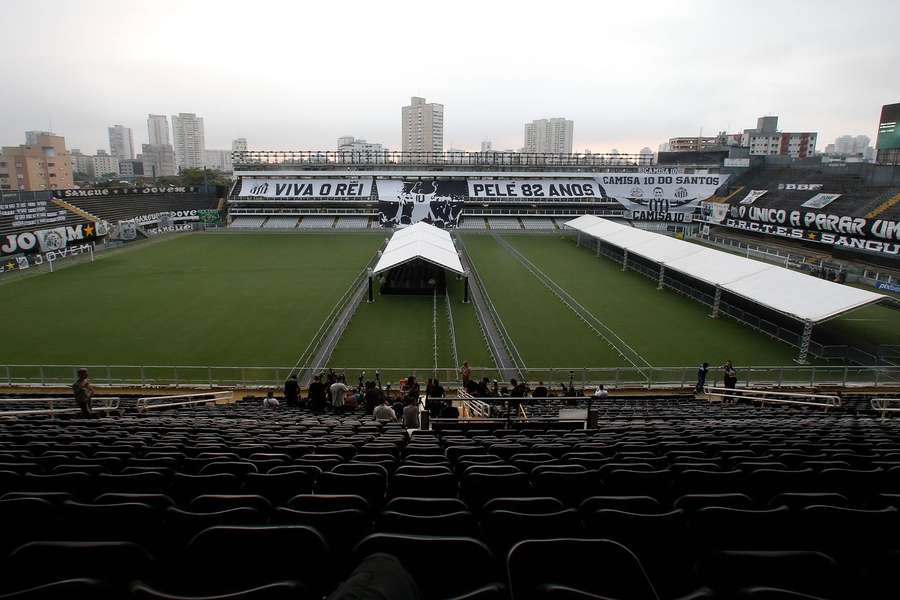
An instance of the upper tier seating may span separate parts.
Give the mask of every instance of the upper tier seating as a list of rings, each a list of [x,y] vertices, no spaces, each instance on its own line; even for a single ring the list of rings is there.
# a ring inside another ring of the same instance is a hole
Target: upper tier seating
[[[0,422],[0,552],[0,594],[53,584],[57,595],[103,597],[178,598],[246,593],[236,597],[315,598],[371,579],[369,556],[381,552],[399,558],[403,571],[387,558],[377,564],[385,586],[417,586],[423,598],[564,598],[772,598],[757,589],[783,589],[815,598],[895,598],[894,570],[900,563],[900,421],[798,408],[760,408],[685,400],[608,400],[594,403],[599,420],[596,429],[571,429],[552,422],[509,428],[443,421],[437,431],[407,431],[397,423],[378,423],[361,412],[314,414],[298,408],[263,409],[258,401],[90,420],[29,418]]]

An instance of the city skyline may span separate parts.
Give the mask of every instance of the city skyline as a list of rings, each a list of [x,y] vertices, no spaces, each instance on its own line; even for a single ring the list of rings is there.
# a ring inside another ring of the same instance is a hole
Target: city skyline
[[[380,24],[412,31],[423,14],[400,3],[354,6],[357,17],[348,23],[336,5],[296,6],[265,2],[209,12],[201,3],[163,0],[151,6],[95,0],[90,2],[55,1],[53,21],[41,18],[44,5],[12,0],[4,5],[9,22],[43,23],[41,50],[15,53],[17,60],[3,61],[0,71],[11,93],[0,124],[0,142],[17,143],[23,130],[53,130],[83,149],[106,147],[107,127],[119,123],[135,131],[134,149],[146,142],[146,115],[193,112],[206,118],[207,148],[228,148],[235,137],[248,137],[257,149],[327,149],[346,131],[396,150],[402,148],[396,113],[414,94],[443,104],[449,113],[443,146],[478,151],[481,140],[492,139],[494,148],[520,148],[522,124],[545,115],[561,115],[578,122],[575,150],[638,152],[642,146],[654,147],[675,135],[739,131],[752,125],[759,114],[777,114],[788,131],[818,131],[822,139],[831,140],[847,132],[875,139],[880,106],[900,99],[900,81],[888,74],[900,72],[900,43],[892,28],[900,14],[897,3],[877,1],[851,12],[839,4],[766,2],[720,10],[714,4],[698,2],[680,6],[659,2],[636,10],[621,6],[564,5],[572,22],[604,22],[605,47],[624,48],[607,62],[590,36],[557,36],[558,52],[520,44],[517,30],[541,18],[542,3],[524,2],[513,11],[505,7],[465,3],[455,14],[435,21],[433,36],[452,40],[476,9],[480,28],[495,32],[487,55],[481,45],[451,45],[434,64],[427,53],[402,55],[387,74],[353,71],[360,57],[352,48],[334,50],[326,61],[311,61],[298,79],[289,50],[294,41],[268,34],[274,21],[315,24],[304,44],[329,44],[326,24],[340,21],[361,38]],[[228,42],[222,31],[242,31],[242,48],[266,48],[264,56],[249,50],[212,63],[203,49]],[[2,47],[20,50],[33,47],[29,27],[14,27],[0,41]],[[712,39],[735,28],[758,33],[717,49]],[[851,48],[835,50],[833,39],[855,39]],[[103,23],[105,36],[94,36],[92,24]],[[347,82],[362,95],[340,91]],[[176,23],[166,17],[177,10],[180,16]],[[129,24],[142,23],[137,33]]]

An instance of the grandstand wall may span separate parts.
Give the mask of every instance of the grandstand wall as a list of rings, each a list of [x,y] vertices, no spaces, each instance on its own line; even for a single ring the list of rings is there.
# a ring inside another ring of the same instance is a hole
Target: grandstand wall
[[[879,262],[894,261],[900,252],[900,175],[895,169],[881,165],[847,165],[837,168],[816,164],[796,164],[789,166],[769,166],[753,169],[733,179],[712,202],[707,202],[702,211],[701,220],[710,226],[824,247],[841,255]]]
[[[125,242],[169,232],[193,230],[199,225],[219,224],[223,217],[218,209],[219,195],[215,186],[171,186],[165,187],[83,189],[62,189],[37,192],[3,192],[0,198],[0,273],[26,269],[84,249],[85,243],[95,247],[97,243]]]

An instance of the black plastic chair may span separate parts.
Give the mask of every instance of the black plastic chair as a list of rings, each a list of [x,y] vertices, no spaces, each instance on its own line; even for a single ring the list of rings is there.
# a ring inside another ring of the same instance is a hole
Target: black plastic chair
[[[98,579],[82,578],[68,579],[45,584],[14,592],[0,593],[0,600],[57,600],[61,598],[89,598],[93,600],[112,600],[117,597],[108,584]]]
[[[215,512],[239,508],[248,507],[256,510],[263,515],[268,515],[274,510],[272,502],[265,497],[259,495],[245,494],[240,495],[202,495],[195,498],[190,502],[189,509],[194,512]]]
[[[450,472],[436,475],[395,474],[390,481],[389,493],[390,497],[422,497],[445,498],[456,498],[458,491],[456,478]]]
[[[359,510],[367,514],[373,509],[366,499],[358,495],[336,494],[302,494],[293,497],[285,503],[285,507],[293,510],[309,512],[328,512],[340,510]]]
[[[586,498],[579,506],[578,510],[580,514],[585,515],[592,513],[598,510],[608,509],[640,514],[652,514],[664,512],[663,506],[658,499],[648,496],[628,496],[594,496]]]
[[[581,524],[579,520],[577,511],[573,509],[567,509],[552,513],[543,513],[539,514],[514,512],[506,510],[494,510],[483,515],[481,523],[484,533],[485,540],[498,556],[504,556],[515,543],[528,539],[543,539],[557,537],[577,537],[581,532]]]
[[[386,553],[397,558],[413,578],[427,600],[444,600],[463,597],[467,594],[487,590],[496,593],[504,588],[497,571],[496,560],[488,547],[476,539],[464,537],[443,537],[388,534],[373,534],[362,540],[353,551],[357,562],[373,554]],[[436,569],[437,565],[465,565],[464,568],[446,570]]]
[[[373,474],[344,474],[325,472],[318,478],[316,491],[320,494],[352,494],[364,497],[372,507],[380,506],[384,500],[386,489],[386,478]]]
[[[844,583],[842,573],[834,559],[822,553],[803,551],[723,551],[704,556],[695,567],[701,582],[724,597],[729,597],[741,589],[757,586],[764,587],[783,588],[816,596],[831,597],[843,597]]]
[[[384,511],[375,519],[374,532],[418,535],[477,537],[480,532],[474,518],[468,510],[427,516],[390,511]]]
[[[468,511],[469,507],[461,500],[457,498],[432,498],[410,497],[393,497],[384,505],[384,511],[391,511],[415,515],[426,516],[430,516],[442,514],[448,514],[461,511]]]
[[[244,481],[244,493],[266,497],[274,505],[279,505],[299,494],[312,493],[315,479],[307,473],[294,472],[286,473],[250,473],[246,475]]]
[[[281,507],[273,512],[273,521],[278,524],[285,525],[299,525],[311,527],[322,534],[328,542],[336,558],[343,560],[350,552],[355,544],[371,531],[371,520],[366,512],[356,509],[349,509],[329,511],[302,511]]]
[[[604,598],[620,600],[659,600],[657,595],[638,558],[624,546],[613,541],[607,540],[556,538],[558,539],[529,540],[518,543],[510,551],[507,560],[507,570],[512,600],[542,600],[556,598]]]
[[[506,498],[494,498],[486,502],[481,508],[481,512],[486,514],[492,511],[498,510],[511,511],[526,514],[541,514],[556,513],[565,510],[566,506],[558,498],[552,497],[536,497]]]
[[[131,598],[139,600],[312,600],[319,597],[315,594],[311,593],[308,588],[299,582],[289,581],[272,583],[251,589],[223,594],[196,596],[166,593],[144,583],[136,582],[131,589]]]

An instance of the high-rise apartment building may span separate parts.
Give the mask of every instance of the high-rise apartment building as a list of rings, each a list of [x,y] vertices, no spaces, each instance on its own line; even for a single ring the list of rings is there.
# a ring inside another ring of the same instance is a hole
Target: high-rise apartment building
[[[246,138],[237,138],[232,141],[232,152],[245,152],[248,150],[248,146]]]
[[[74,187],[72,163],[65,145],[65,138],[49,132],[26,132],[26,144],[18,146],[5,146],[0,149],[0,189],[9,190],[39,191],[48,189],[69,188]]]
[[[78,149],[72,148],[69,153],[73,173],[80,173],[89,177],[93,177],[93,161],[91,156],[85,155]]]
[[[166,115],[159,115],[149,114],[147,121],[149,145],[170,145],[169,128],[168,121]]]
[[[202,168],[204,164],[204,157],[205,143],[203,118],[193,113],[180,113],[171,117],[176,165],[178,169]]]
[[[165,144],[156,145],[154,144],[143,144],[140,158],[143,164],[143,172],[144,176],[153,178],[165,176],[173,176],[177,174],[174,151],[171,145]]]
[[[492,150],[492,142],[490,141],[482,141],[481,144],[481,152],[485,153],[486,152],[491,152]]]
[[[110,154],[118,160],[128,160],[135,159],[133,137],[131,128],[128,128],[121,125],[115,125],[108,128],[108,132],[110,149]]]
[[[883,105],[879,121],[878,131],[876,140],[877,158],[877,162],[887,164],[900,164],[900,125],[900,103]]]
[[[525,125],[524,147],[526,153],[539,153],[572,154],[573,142],[574,121],[563,118],[552,118],[550,119],[539,119]]]
[[[426,103],[425,99],[420,97],[412,97],[410,105],[402,107],[402,152],[428,152],[439,153],[443,151],[444,114],[444,105],[436,103]]]
[[[93,163],[94,177],[99,178],[106,176],[115,175],[119,175],[119,159],[111,155],[104,150],[98,150],[96,155],[92,157]]]

